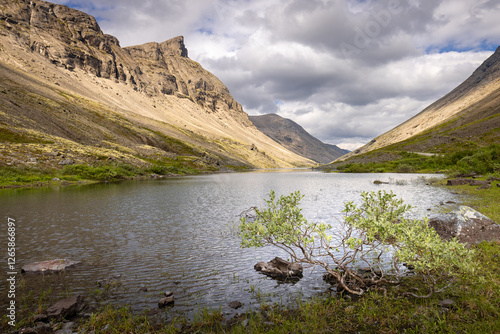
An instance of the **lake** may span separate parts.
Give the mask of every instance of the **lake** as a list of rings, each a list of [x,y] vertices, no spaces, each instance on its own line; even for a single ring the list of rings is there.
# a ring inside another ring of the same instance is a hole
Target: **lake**
[[[434,178],[440,175],[400,174],[349,174],[325,173],[307,170],[260,171],[179,177],[147,181],[130,181],[114,184],[100,184],[56,188],[7,190],[0,191],[0,207],[6,228],[8,216],[17,222],[16,238],[16,270],[28,263],[59,258],[83,261],[82,265],[57,275],[18,274],[18,284],[24,296],[30,290],[35,297],[43,290],[49,290],[53,300],[73,294],[81,294],[91,301],[130,305],[136,311],[155,309],[162,293],[168,290],[175,293],[175,305],[169,312],[190,316],[201,308],[220,308],[226,313],[235,312],[226,305],[236,299],[244,304],[243,311],[258,306],[262,301],[287,304],[300,296],[308,297],[328,291],[329,285],[322,281],[323,272],[319,267],[305,270],[303,279],[295,283],[280,283],[256,272],[253,268],[255,263],[286,255],[271,247],[259,249],[240,249],[240,241],[235,226],[241,212],[253,206],[262,207],[270,191],[275,190],[278,195],[300,190],[305,197],[302,202],[303,213],[308,220],[333,223],[339,217],[345,201],[359,202],[361,191],[392,190],[408,204],[415,206],[415,215],[424,215],[433,210],[439,210],[440,202],[452,201],[459,202],[460,198],[444,189],[427,185],[425,178]],[[105,288],[96,282],[105,282],[111,277],[112,284]],[[2,296],[6,295],[7,284],[1,284],[0,289]],[[2,249],[7,249],[7,239],[1,240]],[[373,184],[375,180],[386,181],[390,184]],[[140,287],[146,287],[148,292],[139,292]],[[3,297],[1,308],[7,304]]]

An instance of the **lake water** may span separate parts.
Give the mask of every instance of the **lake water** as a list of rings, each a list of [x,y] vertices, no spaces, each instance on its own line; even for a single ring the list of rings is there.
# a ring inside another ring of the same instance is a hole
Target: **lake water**
[[[270,260],[277,256],[286,256],[274,248],[240,249],[240,240],[234,227],[240,213],[253,206],[262,207],[270,191],[274,190],[280,195],[299,190],[306,196],[302,202],[303,212],[308,220],[330,222],[339,218],[345,200],[359,202],[361,191],[392,190],[407,203],[416,207],[415,214],[424,215],[431,209],[438,209],[440,201],[461,201],[457,196],[443,189],[427,185],[423,177],[440,177],[435,175],[395,174],[330,174],[307,170],[263,171],[182,177],[147,181],[129,181],[117,184],[100,184],[49,189],[9,190],[0,191],[0,211],[7,227],[7,217],[16,219],[17,225],[16,270],[27,263],[59,258],[83,261],[83,265],[69,270],[64,275],[49,275],[17,274],[19,289],[24,294],[31,290],[35,297],[41,289],[49,290],[53,299],[73,294],[82,294],[89,300],[129,305],[136,311],[155,309],[163,291],[173,291],[176,299],[175,305],[169,312],[184,314],[189,317],[202,307],[220,308],[229,314],[233,311],[226,306],[229,302],[237,300],[244,303],[243,311],[256,306],[263,300],[285,304],[301,296],[308,297],[328,290],[329,285],[322,281],[323,271],[318,268],[305,270],[304,278],[294,284],[282,284],[258,273],[252,268],[256,262]],[[118,277],[108,290],[97,286],[96,281],[105,281],[110,277]],[[7,283],[0,286],[2,309],[6,304]],[[2,233],[1,248],[7,250],[6,233]],[[4,260],[1,272],[4,276],[8,267]],[[386,181],[390,184],[375,185],[374,180]],[[138,292],[143,285],[149,292]]]

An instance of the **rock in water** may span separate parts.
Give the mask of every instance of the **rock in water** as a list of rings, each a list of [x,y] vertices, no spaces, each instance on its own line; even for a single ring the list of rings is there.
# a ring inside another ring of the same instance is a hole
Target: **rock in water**
[[[158,302],[158,307],[161,308],[168,306],[174,305],[175,301],[175,299],[173,295],[170,295],[170,296],[163,298]]]
[[[64,270],[76,266],[82,263],[79,261],[74,261],[66,259],[55,259],[57,260],[52,260],[33,263],[26,265],[22,267],[22,272],[56,272]]]
[[[500,241],[500,226],[492,220],[472,208],[465,206],[460,206],[458,210],[448,213],[440,215],[429,220],[429,224],[443,239],[448,240],[456,237],[458,241],[471,244],[477,244],[483,241]]]
[[[301,264],[289,262],[283,259],[277,257],[269,262],[260,262],[255,265],[254,269],[268,276],[275,278],[283,279],[290,278],[301,278],[302,276],[303,268]]]
[[[84,306],[84,300],[82,296],[78,295],[59,301],[47,309],[46,313],[48,318],[52,319],[55,318],[59,319],[64,318],[68,318],[78,313]]]

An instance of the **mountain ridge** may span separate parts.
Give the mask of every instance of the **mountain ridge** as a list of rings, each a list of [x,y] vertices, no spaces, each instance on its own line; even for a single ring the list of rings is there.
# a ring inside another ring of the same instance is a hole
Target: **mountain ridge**
[[[371,142],[356,150],[336,160],[335,162],[369,162],[385,160],[390,160],[394,153],[386,154],[390,152],[423,152],[433,154],[444,154],[461,150],[471,150],[483,147],[500,141],[500,47],[489,57],[463,82],[454,89],[411,118],[387,132],[375,138]]]
[[[328,163],[349,152],[341,149],[335,145],[327,144],[314,137],[301,127],[300,125],[289,119],[284,118],[276,114],[264,114],[266,115],[250,116],[248,117],[258,129],[271,138],[295,153],[308,158],[319,163]]]
[[[237,165],[263,168],[274,167],[312,166],[313,162],[289,151],[263,134],[255,128],[241,106],[230,94],[226,86],[216,77],[189,58],[182,35],[160,43],[153,42],[121,49],[118,39],[102,32],[95,18],[72,8],[39,0],[13,2],[0,0],[0,57],[1,69],[5,74],[0,83],[3,93],[0,97],[3,106],[0,110],[0,127],[19,137],[31,137],[34,146],[35,138],[48,136],[52,142],[65,142],[69,140],[83,150],[99,150],[116,157],[126,154],[158,159],[188,153],[217,165]],[[45,149],[30,150],[27,144],[22,147],[30,153],[18,159],[14,157],[8,163],[26,165],[26,158],[44,160]],[[4,139],[5,151],[14,152],[20,144]],[[87,158],[80,158],[73,151],[74,161],[89,162]],[[105,122],[113,131],[99,125]]]

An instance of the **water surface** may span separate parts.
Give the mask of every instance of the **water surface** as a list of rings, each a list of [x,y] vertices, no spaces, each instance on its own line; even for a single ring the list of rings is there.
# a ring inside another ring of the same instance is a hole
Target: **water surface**
[[[243,302],[245,310],[255,306],[264,299],[271,302],[286,303],[300,295],[308,297],[328,290],[329,286],[321,280],[323,272],[319,269],[308,269],[303,279],[294,284],[281,284],[254,271],[253,266],[258,261],[268,261],[278,255],[286,256],[273,248],[242,249],[234,224],[241,212],[253,206],[262,206],[270,191],[274,190],[280,195],[299,190],[305,195],[302,205],[304,215],[310,220],[333,223],[339,217],[345,201],[359,202],[361,191],[392,190],[407,203],[416,207],[415,214],[424,215],[431,209],[438,207],[440,201],[460,201],[457,197],[443,189],[429,186],[423,177],[437,177],[435,175],[397,174],[331,174],[309,171],[294,170],[283,172],[271,171],[219,174],[146,181],[130,181],[117,184],[102,184],[51,189],[9,190],[0,191],[0,210],[5,221],[10,217],[17,220],[17,267],[33,262],[59,258],[66,258],[83,261],[83,265],[68,271],[63,275],[18,275],[25,286],[23,291],[51,287],[54,297],[80,293],[91,299],[100,295],[106,302],[131,305],[135,311],[155,309],[162,292],[169,290],[174,292],[176,299],[174,311],[189,314],[203,307],[220,308],[225,312],[230,312],[227,303],[236,300]],[[107,291],[95,283],[104,282],[111,277],[118,277]],[[5,296],[7,285],[1,284],[0,293]],[[390,184],[375,185],[374,180],[386,181]],[[7,249],[6,240],[1,240],[2,249]],[[141,286],[147,287],[148,292],[138,292]]]

